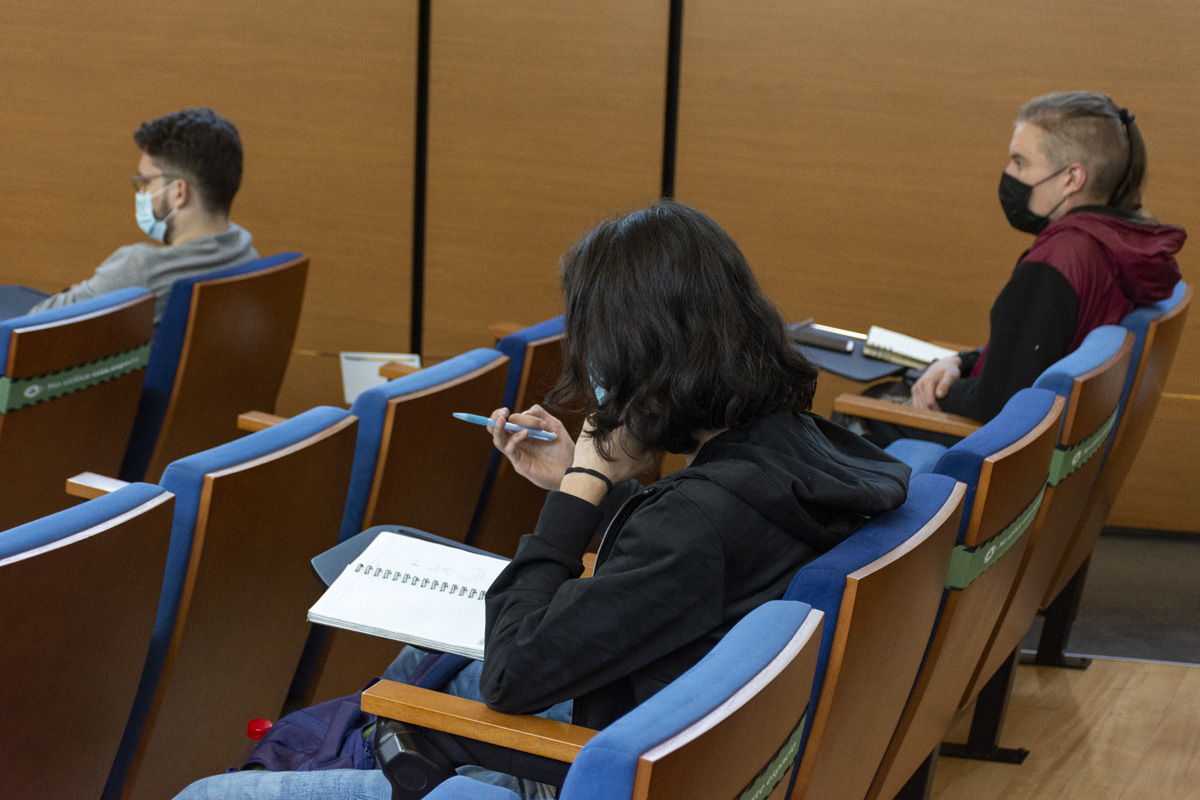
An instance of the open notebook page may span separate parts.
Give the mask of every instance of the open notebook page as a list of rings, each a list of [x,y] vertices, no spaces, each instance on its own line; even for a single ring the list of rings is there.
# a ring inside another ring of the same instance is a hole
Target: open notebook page
[[[342,573],[307,614],[310,621],[406,642],[420,647],[459,654],[478,659],[483,658],[484,629],[484,601],[487,589],[508,561],[384,531]]]

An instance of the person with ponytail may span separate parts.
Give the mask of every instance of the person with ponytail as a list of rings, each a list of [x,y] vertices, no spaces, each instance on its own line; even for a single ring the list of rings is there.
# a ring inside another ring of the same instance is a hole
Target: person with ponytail
[[[1000,203],[1011,226],[1036,236],[991,308],[989,344],[933,363],[911,388],[913,406],[961,414],[983,421],[991,420],[1015,392],[1032,384],[1043,370],[1078,347],[1093,328],[1116,322],[1136,307],[1167,298],[1181,277],[1175,258],[1187,235],[1181,227],[1160,224],[1142,205],[1142,188],[1147,168],[1146,147],[1133,113],[1102,93],[1066,92],[1036,97],[1019,111],[999,191]],[[881,444],[906,432],[872,423],[869,436]]]

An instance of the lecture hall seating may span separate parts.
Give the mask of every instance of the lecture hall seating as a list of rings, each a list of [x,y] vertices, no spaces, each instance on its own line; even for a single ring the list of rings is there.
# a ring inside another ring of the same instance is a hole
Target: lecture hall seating
[[[394,682],[380,682],[364,693],[362,704],[366,711],[572,762],[559,796],[563,800],[659,800],[706,797],[738,797],[762,776],[753,796],[781,800],[807,713],[821,630],[821,613],[802,603],[781,600],[766,603],[742,619],[707,656],[657,694],[600,732],[534,717],[512,716],[489,710],[482,704]],[[516,794],[463,777],[454,777],[434,789],[428,800],[514,800]]]
[[[63,307],[0,321],[0,511],[0,531],[67,508],[73,501],[62,492],[65,479],[86,470],[116,474],[131,434],[153,329],[153,296],[143,289],[129,288]]]
[[[943,606],[911,696],[867,797],[891,800],[903,789],[914,789],[919,797],[940,743],[958,707],[1014,581],[1028,540],[1024,535],[1037,514],[1048,475],[1064,402],[1050,390],[1032,388],[1019,391],[993,420],[942,454],[934,470],[967,484],[963,519],[946,583]]]
[[[305,612],[322,593],[308,561],[335,541],[344,507],[354,448],[355,418],[343,409],[318,407],[266,430],[174,462],[164,472],[159,485],[176,495],[167,566],[155,622],[153,643],[143,669],[136,701],[103,796],[109,800],[147,800],[170,797],[194,780],[236,765],[249,718],[278,718],[309,630]],[[104,483],[81,475],[71,487],[77,494],[102,494]]]
[[[903,506],[875,518],[848,539],[799,569],[783,598],[805,602],[825,613],[825,624],[810,703],[813,710],[801,747],[796,780],[789,797],[828,800],[860,800],[866,794],[906,704],[936,619],[962,511],[965,486],[944,475],[918,475],[912,480]]]
[[[133,484],[113,493],[0,533],[0,687],[0,795],[21,800],[56,800],[99,797],[125,729],[150,643],[167,554],[174,500],[172,494],[155,485]]]
[[[155,334],[133,432],[119,474],[124,481],[157,480],[167,465],[181,458],[229,442],[238,435],[233,421],[242,412],[255,409],[273,411],[292,349],[301,310],[308,269],[308,258],[297,252],[285,252],[196,277],[178,279],[173,285]]]

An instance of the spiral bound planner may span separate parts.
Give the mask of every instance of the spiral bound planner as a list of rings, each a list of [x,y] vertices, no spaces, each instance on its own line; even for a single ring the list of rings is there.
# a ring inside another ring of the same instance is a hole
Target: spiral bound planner
[[[341,574],[308,613],[309,621],[405,642],[419,647],[483,659],[486,591],[508,561],[384,531]]]

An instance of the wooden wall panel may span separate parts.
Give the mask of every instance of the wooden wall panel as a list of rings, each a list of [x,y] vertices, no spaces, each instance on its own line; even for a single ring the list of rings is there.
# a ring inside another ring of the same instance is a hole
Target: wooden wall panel
[[[250,230],[261,254],[296,248],[312,256],[308,292],[296,346],[303,352],[408,349],[416,31],[416,4],[358,0],[330,4],[307,0],[267,0],[258,4],[230,0],[190,0],[151,7],[128,0],[72,0],[54,5],[27,0],[6,0],[0,11],[0,141],[6,155],[6,175],[0,183],[0,281],[54,290],[85,277],[117,246],[146,240],[134,224],[131,176],[139,154],[130,137],[140,122],[183,107],[210,105],[238,125],[246,154],[245,176],[232,218]],[[317,403],[342,402],[334,358],[302,354],[293,359],[279,407],[282,413],[295,413]]]
[[[531,324],[561,313],[557,259],[593,222],[657,198],[660,186],[668,11],[667,1],[607,0],[589,3],[544,3],[527,0],[483,4],[461,0],[438,0],[432,18],[424,350],[427,356],[448,357],[475,346],[491,346],[485,326],[500,319]]]
[[[987,337],[987,311],[1030,238],[1007,227],[996,197],[1016,110],[1030,97],[1050,91],[1081,88],[1105,91],[1136,113],[1151,149],[1147,204],[1161,218],[1200,232],[1200,156],[1193,133],[1200,128],[1200,61],[1195,33],[1200,29],[1200,6],[1190,0],[1099,2],[965,4],[936,0],[898,4],[879,0],[761,0],[744,4],[686,0],[676,195],[710,214],[733,234],[786,316],[863,330],[874,323],[928,338],[981,344]],[[1154,449],[1200,421],[1200,400],[1179,404],[1142,459],[1147,480],[1168,487],[1171,497],[1184,499],[1200,477],[1196,460]],[[1200,374],[1200,328],[1188,326],[1167,391],[1196,395]],[[1122,503],[1122,524],[1200,530],[1196,516]],[[1184,275],[1195,279],[1193,245],[1183,251]]]

